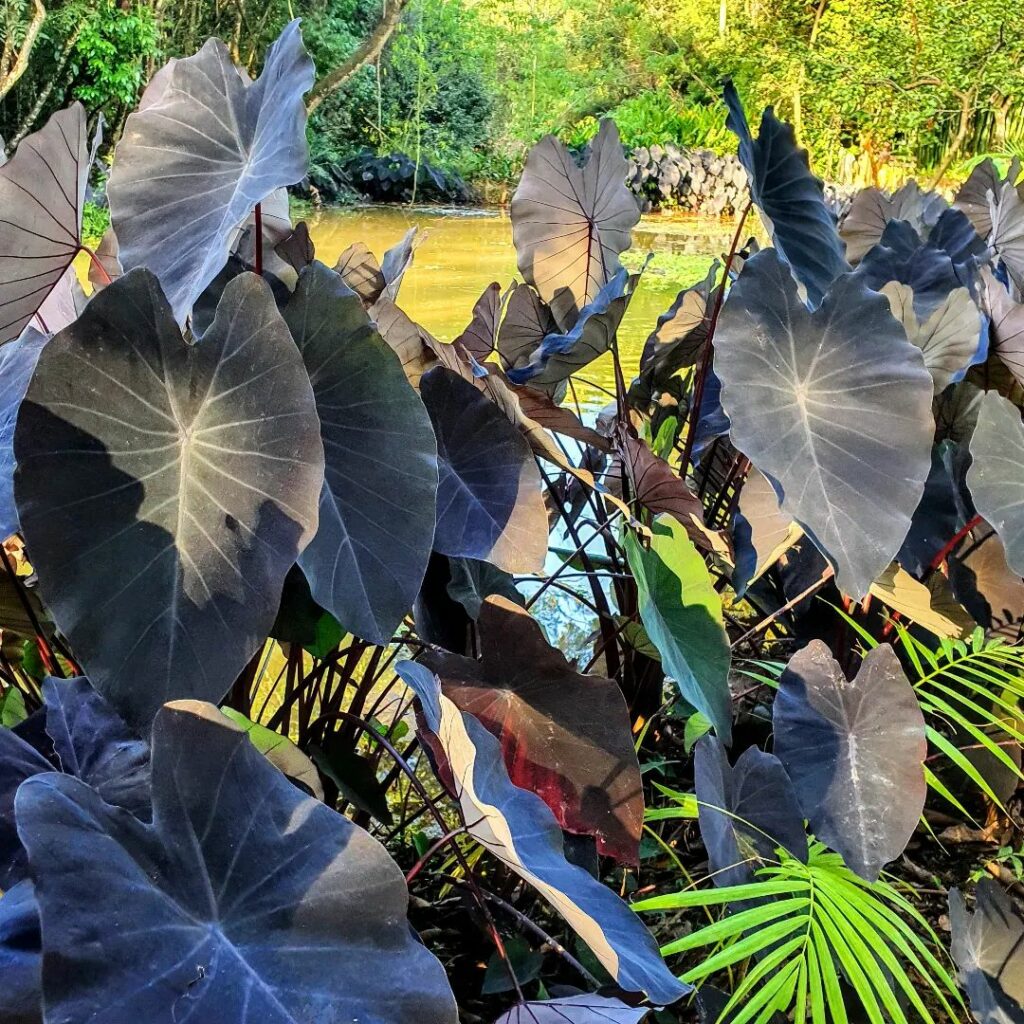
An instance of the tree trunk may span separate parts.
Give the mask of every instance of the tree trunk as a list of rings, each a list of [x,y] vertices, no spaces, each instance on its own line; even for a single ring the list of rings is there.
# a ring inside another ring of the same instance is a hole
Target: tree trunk
[[[65,43],[58,66],[48,80],[28,114],[8,144],[9,149],[13,149],[31,130],[46,104],[68,61],[83,27],[80,23]]]
[[[937,188],[940,182],[960,150],[967,137],[970,127],[970,119],[972,114],[977,93],[977,87],[967,92],[958,94],[960,101],[960,118],[957,132],[945,153],[931,185],[932,190]]]
[[[30,55],[47,14],[46,10],[41,0],[33,0],[34,8],[32,18],[17,54],[10,68],[3,68],[0,78],[0,99],[6,96],[22,76],[27,68]],[[9,55],[9,51],[5,45],[5,50]]]
[[[349,58],[342,64],[317,81],[310,94],[307,104],[307,113],[311,115],[328,96],[339,88],[364,66],[377,61],[384,47],[397,27],[401,16],[409,0],[385,0],[381,19],[377,26]]]

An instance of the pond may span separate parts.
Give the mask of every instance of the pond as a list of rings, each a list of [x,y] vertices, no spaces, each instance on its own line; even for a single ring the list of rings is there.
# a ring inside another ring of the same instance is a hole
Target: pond
[[[451,341],[467,326],[474,304],[488,284],[497,280],[503,287],[518,276],[508,210],[373,207],[315,209],[305,215],[319,258],[332,265],[343,250],[353,242],[363,241],[378,257],[415,224],[425,236],[401,288],[400,305],[415,320],[441,340]],[[728,250],[733,228],[731,221],[666,215],[644,217],[634,233],[634,248],[625,261],[633,270],[649,252],[654,254],[620,328],[619,341],[627,380],[635,374],[643,344],[660,314],[670,306],[679,290],[703,277],[712,259]],[[614,382],[610,355],[588,366],[581,376],[590,382],[576,392],[590,414],[606,404]]]

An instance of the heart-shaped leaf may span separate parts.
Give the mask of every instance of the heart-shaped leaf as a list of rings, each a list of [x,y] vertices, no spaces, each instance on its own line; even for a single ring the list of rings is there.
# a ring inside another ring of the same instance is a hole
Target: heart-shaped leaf
[[[991,348],[1019,384],[1024,385],[1024,303],[1015,302],[1006,288],[986,267],[982,272],[984,306],[990,318]]]
[[[672,517],[665,517],[653,523],[650,545],[646,548],[632,532],[626,534],[624,541],[628,562],[638,585],[640,617],[651,640],[660,652],[665,672],[675,680],[684,698],[712,722],[719,737],[727,744],[731,739],[731,706],[728,682],[730,647],[724,628],[720,598],[714,587],[703,558],[687,535],[686,528]]]
[[[329,1024],[381,1018],[397,1022],[456,1022],[454,1001],[440,964],[416,939],[406,920],[408,894],[400,871],[377,842],[343,817],[302,793],[256,751],[244,732],[228,723],[213,706],[187,701],[169,705],[157,714],[153,732],[153,824],[148,826],[102,801],[87,785],[61,774],[40,775],[22,786],[17,799],[18,825],[33,867],[44,936],[43,991],[48,1014],[63,1020],[172,1020],[187,1012],[194,1020],[260,1020],[296,1024],[314,1020]],[[102,901],[82,899],[84,893],[104,893]]]
[[[890,282],[881,289],[888,299],[894,317],[903,324],[908,339],[921,350],[926,367],[932,375],[935,394],[940,394],[951,382],[961,379],[969,366],[985,360],[987,349],[982,347],[983,335],[980,315],[967,288],[955,288],[926,319],[921,319],[915,311],[913,291],[907,286],[898,282]]]
[[[484,362],[494,350],[496,344],[502,305],[502,295],[500,285],[495,281],[487,286],[474,306],[470,323],[456,340],[479,362]]]
[[[625,863],[638,864],[638,850],[643,822],[643,791],[625,703],[619,686],[611,680],[577,673],[558,650],[548,644],[538,623],[524,609],[501,597],[490,597],[481,604],[478,625],[483,660],[426,651],[420,660],[440,677],[443,693],[464,711],[472,714],[499,740],[512,784],[540,795],[564,830],[596,837],[598,851]]]
[[[952,937],[951,954],[958,967],[960,980],[967,993],[973,1017],[980,1024],[1020,1024],[1024,1019],[1024,914],[996,882],[984,878],[977,886],[974,912],[967,910],[962,894],[955,888],[949,892],[949,912]]]
[[[619,326],[631,300],[640,275],[631,275],[623,268],[601,288],[596,297],[581,310],[571,329],[563,333],[552,333],[543,337],[524,365],[508,370],[508,377],[515,384],[529,384],[534,388],[552,390],[572,375],[612,348]]]
[[[266,284],[245,273],[227,285],[213,325],[197,344],[184,341],[157,281],[147,270],[132,271],[93,298],[80,320],[47,342],[21,408],[15,435],[15,491],[21,523],[45,600],[93,684],[133,726],[146,726],[166,698],[196,694],[219,700],[263,641],[274,622],[286,573],[315,531],[323,471],[323,449],[310,379]]]
[[[931,230],[947,207],[945,201],[939,193],[922,191],[916,181],[911,180],[890,195],[874,187],[864,188],[856,194],[840,226],[840,236],[845,243],[847,260],[855,265],[875,245],[879,242],[888,223],[894,220],[906,221],[920,231]]]
[[[794,857],[806,863],[808,851],[803,819],[793,786],[781,762],[775,757],[752,747],[745,750],[734,766],[730,766],[724,748],[718,739],[707,734],[697,742],[695,757],[695,784],[701,836],[708,853],[711,876],[717,886],[741,885],[753,880],[753,864],[778,862],[777,848],[783,847]]]
[[[92,688],[86,679],[80,677],[69,680],[45,679],[42,689],[45,706],[45,729],[37,736],[0,728],[0,888],[6,889],[26,875],[27,861],[15,828],[14,801],[17,788],[27,778],[58,769],[83,780],[108,803],[124,808],[139,817],[148,819],[150,813],[149,746],[131,732],[109,704]]]
[[[0,273],[0,344],[17,338],[64,275],[79,251],[82,215],[92,155],[89,149],[85,110],[77,103],[54,114],[41,130],[24,138],[11,159],[0,166]]]
[[[996,392],[990,391],[982,397],[977,423],[970,443],[971,465],[967,473],[967,483],[978,512],[994,527],[1002,541],[1008,564],[1018,576],[1024,575],[1024,425],[1017,407]]]
[[[572,326],[579,311],[596,300],[599,292],[620,270],[619,254],[630,246],[631,231],[639,219],[639,207],[625,183],[628,168],[614,122],[604,119],[581,167],[566,148],[554,135],[546,136],[530,150],[510,208],[518,266],[526,282],[534,286],[564,331]]]
[[[1014,158],[1004,178],[991,158],[985,158],[973,168],[970,174],[956,194],[953,205],[967,216],[980,238],[988,238],[992,229],[991,196],[997,196],[1004,182],[1014,186],[1020,174],[1020,161]]]
[[[639,1024],[651,1010],[645,1007],[631,1007],[617,999],[589,994],[582,994],[541,1001],[529,1001],[516,1005],[496,1020],[493,1024]]]
[[[549,308],[540,298],[536,291],[527,284],[514,284],[506,306],[506,313],[498,330],[497,348],[502,364],[506,371],[514,367],[524,365],[528,360],[530,354],[548,334],[556,332],[557,326]]]
[[[781,509],[791,515],[834,563],[841,589],[862,598],[878,574],[888,566],[905,538],[930,469],[934,427],[931,412],[933,386],[919,349],[910,344],[883,296],[872,293],[854,273],[840,278],[815,312],[807,312],[786,267],[772,250],[764,250],[749,260],[724,306],[715,340],[715,369],[722,382],[722,404],[729,418],[733,442],[782,492]]]
[[[1024,200],[1011,182],[1005,181],[993,195],[989,196],[990,212],[992,225],[989,241],[1015,285],[1020,289],[1024,286]]]
[[[997,533],[985,522],[970,533],[961,547],[949,556],[950,582],[954,596],[970,613],[976,622],[990,633],[1003,636],[1014,643],[1019,639],[1024,618],[1024,580],[1008,566],[1004,546]]]
[[[718,261],[714,261],[703,280],[680,292],[670,308],[658,318],[655,328],[645,341],[640,363],[641,373],[655,383],[666,381],[682,367],[695,365],[702,352],[710,327],[710,320],[715,298],[715,284],[720,269]]]
[[[751,197],[763,216],[774,246],[804,287],[812,307],[818,306],[834,280],[849,269],[833,215],[825,205],[822,181],[811,174],[806,151],[798,148],[792,127],[776,118],[770,106],[763,112],[758,139],[752,138],[740,98],[730,81],[725,88],[724,99],[729,111],[727,125],[739,138],[739,158],[746,171]]]
[[[884,865],[901,855],[921,816],[927,789],[922,765],[927,749],[924,719],[915,693],[909,683],[892,648],[885,643],[868,652],[854,680],[849,682],[823,642],[814,640],[791,658],[782,677],[773,710],[775,751],[793,782],[802,809],[814,834],[842,855],[849,868],[873,882]]]
[[[645,992],[654,1004],[669,1005],[692,990],[668,971],[652,937],[639,919],[613,892],[583,869],[565,860],[561,830],[546,804],[535,794],[515,786],[508,777],[499,743],[474,716],[461,710],[444,693],[437,677],[421,663],[401,662],[396,669],[419,699],[424,725],[441,747],[468,832],[488,851],[537,890],[564,917],[623,989]]]
[[[434,531],[437,478],[436,446],[426,410],[407,380],[398,359],[372,327],[360,301],[332,270],[317,262],[302,271],[295,291],[283,314],[308,370],[319,415],[325,455],[325,478],[320,500],[318,532],[299,559],[316,601],[334,615],[345,628],[374,643],[387,642],[415,599],[429,559]]]
[[[158,277],[179,324],[226,261],[236,228],[275,190],[299,181],[306,173],[308,150],[305,136],[306,116],[303,94],[313,85],[314,67],[303,46],[298,21],[291,22],[268,51],[261,76],[253,83],[234,66],[225,43],[211,38],[196,55],[174,61],[156,96],[127,118],[108,185],[111,219],[118,239],[120,262],[127,271],[143,265]]]
[[[436,367],[422,377],[420,391],[436,436],[440,479],[437,494],[437,521],[433,544],[435,550],[450,556],[485,560],[509,572],[532,572],[540,569],[547,549],[547,518],[540,487],[540,478],[529,444],[493,402],[472,384],[445,367]]]
[[[872,290],[881,291],[888,282],[898,282],[909,287],[913,295],[913,304],[919,320],[926,320],[945,300],[950,293],[963,285],[949,254],[929,242],[923,242],[912,226],[902,221],[892,221],[887,225],[879,244],[873,247],[859,263],[856,273]]]

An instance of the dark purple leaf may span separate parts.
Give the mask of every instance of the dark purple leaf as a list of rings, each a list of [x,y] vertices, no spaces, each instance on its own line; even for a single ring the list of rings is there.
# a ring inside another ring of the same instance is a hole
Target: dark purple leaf
[[[923,809],[927,788],[922,765],[927,749],[924,720],[915,692],[907,680],[892,648],[886,643],[868,652],[854,680],[848,680],[824,643],[816,639],[792,657],[782,677],[773,710],[775,751],[793,782],[804,815],[809,819],[811,832],[842,855],[849,868],[873,882],[884,865],[900,856],[914,831]]]
[[[247,273],[227,285],[213,325],[197,344],[184,341],[158,283],[147,270],[132,271],[97,295],[77,322],[46,344],[21,409],[15,435],[15,492],[21,522],[44,600],[94,685],[133,726],[146,726],[165,699],[186,694],[220,699],[265,638],[276,616],[285,574],[316,530],[318,497],[323,483],[323,448],[310,379],[266,284]]]
[[[82,214],[91,160],[84,108],[77,103],[55,113],[41,130],[26,137],[10,160],[0,166],[0,271],[0,344],[18,337],[64,275],[79,252]]]
[[[619,254],[630,246],[631,232],[639,219],[639,207],[625,183],[628,168],[614,122],[604,119],[581,167],[566,148],[554,135],[546,136],[531,149],[510,209],[519,270],[549,306],[562,331],[571,328],[581,310],[595,301],[600,291],[620,270]]]
[[[41,976],[42,957],[39,915],[32,882],[25,880],[8,889],[0,899],[0,1017],[4,1024],[43,1024]]]
[[[547,517],[540,489],[540,479],[529,444],[494,403],[473,385],[445,367],[436,367],[422,377],[420,391],[437,439],[439,478],[434,549],[449,556],[482,559],[510,572],[539,571],[547,548]]]
[[[627,711],[621,691],[613,680],[577,673],[560,652],[548,644],[538,623],[522,608],[501,597],[489,597],[481,605],[478,623],[482,661],[425,651],[421,661],[439,676],[444,694],[462,710],[472,714],[499,740],[512,784],[540,795],[564,830],[596,837],[598,851],[625,863],[636,864],[643,819],[643,791]]]
[[[778,862],[777,848],[784,847],[794,858],[807,863],[807,840],[801,812],[793,786],[782,764],[776,757],[750,746],[732,767],[729,763],[725,749],[716,737],[705,735],[697,742],[695,754],[695,783],[701,836],[708,854],[710,872],[716,885],[724,887],[752,882],[754,865]]]
[[[157,97],[127,119],[108,185],[112,225],[119,241],[119,260],[127,271],[144,265],[159,279],[179,324],[226,261],[237,228],[274,190],[297,182],[305,175],[308,152],[305,136],[306,116],[303,94],[313,85],[314,67],[303,46],[298,21],[291,22],[268,52],[261,76],[253,83],[234,66],[225,43],[211,38],[196,55],[175,61]]]
[[[798,148],[792,127],[776,118],[771,107],[763,112],[758,139],[752,137],[740,99],[730,81],[726,85],[724,98],[729,111],[727,125],[739,138],[739,158],[747,172],[751,197],[765,219],[775,248],[805,289],[811,306],[818,306],[835,279],[849,270],[834,218],[824,201],[822,181],[811,174],[806,151]]]
[[[375,643],[387,642],[418,594],[432,545],[437,484],[437,450],[426,409],[407,380],[398,359],[373,328],[359,300],[332,270],[316,261],[301,272],[296,290],[283,314],[301,353],[313,385],[325,454],[325,479],[320,499],[318,532],[299,559],[309,581],[314,599],[336,617],[347,630]]]
[[[876,577],[889,565],[906,536],[929,471],[934,427],[931,411],[933,385],[919,349],[910,344],[883,296],[872,293],[856,274],[840,277],[817,310],[811,314],[800,301],[788,269],[772,250],[764,250],[747,262],[723,309],[715,341],[715,370],[722,381],[722,405],[731,422],[732,442],[777,486],[782,510],[793,517],[835,565],[840,588],[855,597],[863,597]]]
[[[327,1024],[382,1018],[397,1023],[456,1022],[455,1004],[440,964],[416,939],[406,920],[408,896],[402,875],[381,846],[355,825],[297,789],[253,747],[243,730],[231,725],[210,705],[182,700],[159,711],[153,729],[153,823],[149,826],[105,803],[83,782],[58,774],[39,776],[22,786],[17,799],[18,824],[34,871],[44,938],[43,992],[49,1016],[63,1020],[255,1020],[293,1024],[315,1020]]]
[[[577,995],[541,1001],[530,1001],[516,1005],[496,1020],[493,1024],[639,1024],[651,1011],[646,1007],[631,1007],[617,999],[588,994]]]

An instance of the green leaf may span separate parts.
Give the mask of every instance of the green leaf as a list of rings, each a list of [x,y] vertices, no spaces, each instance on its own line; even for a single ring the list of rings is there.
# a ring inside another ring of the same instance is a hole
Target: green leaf
[[[246,732],[254,747],[288,777],[300,783],[318,799],[323,800],[324,793],[319,776],[313,763],[290,739],[273,730],[252,721],[240,712],[230,707],[223,707],[220,712]]]
[[[675,679],[683,696],[712,722],[720,739],[727,744],[731,741],[731,704],[728,683],[730,646],[723,624],[721,603],[703,559],[679,522],[671,517],[664,517],[653,523],[650,547],[645,549],[635,534],[627,532],[624,541],[628,561],[638,587],[640,616],[651,640],[661,653],[665,672]]]
[[[387,791],[380,782],[372,765],[364,756],[347,746],[345,740],[339,740],[338,734],[332,734],[325,741],[324,746],[310,745],[310,753],[317,766],[335,785],[341,795],[358,809],[377,818],[381,822],[390,825],[393,819],[387,802]]]
[[[684,747],[687,754],[691,753],[696,742],[712,728],[712,724],[703,713],[697,712],[687,719],[684,729]]]
[[[8,687],[0,698],[0,725],[6,728],[12,728],[27,718],[27,711],[22,693],[14,687]]]

